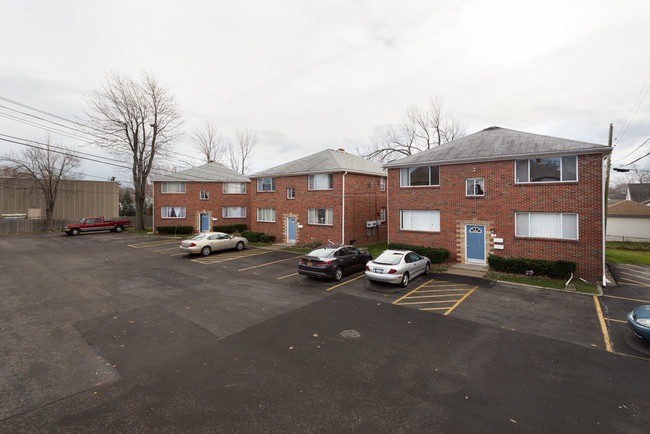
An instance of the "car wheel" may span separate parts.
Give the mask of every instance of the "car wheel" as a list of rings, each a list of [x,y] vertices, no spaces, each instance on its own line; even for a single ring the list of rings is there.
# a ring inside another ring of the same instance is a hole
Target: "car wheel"
[[[402,286],[400,287],[407,287],[407,286],[409,282],[409,276],[408,272],[405,272],[403,275],[400,285]]]
[[[117,225],[114,229],[115,232],[119,232],[118,233],[123,231],[123,227],[118,225],[118,227]]]
[[[342,279],[343,275],[343,270],[339,267],[338,266],[335,270],[334,274],[334,278],[336,281],[340,281]]]
[[[74,228],[70,230],[70,234],[74,236],[79,235],[80,231],[78,228]]]
[[[430,264],[427,262],[424,269],[423,275],[426,276],[429,274],[430,270]]]
[[[244,249],[244,243],[240,241],[236,245],[236,250],[240,251]]]
[[[209,256],[211,252],[211,251],[210,247],[206,246],[201,249],[201,255],[205,256]]]

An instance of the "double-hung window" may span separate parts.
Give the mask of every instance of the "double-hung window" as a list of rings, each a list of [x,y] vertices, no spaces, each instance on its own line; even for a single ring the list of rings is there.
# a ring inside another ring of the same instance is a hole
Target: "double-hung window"
[[[161,182],[161,192],[167,194],[184,194],[186,191],[186,182]]]
[[[578,214],[574,213],[518,212],[515,215],[515,235],[519,237],[526,237],[578,240]]]
[[[333,190],[333,174],[317,174],[315,175],[308,175],[308,190]]]
[[[260,178],[258,179],[257,180],[257,191],[260,192],[271,192],[275,191],[275,178]]]
[[[275,208],[257,208],[257,221],[262,222],[275,222],[276,212],[275,213]]]
[[[400,169],[400,186],[403,187],[426,186],[440,186],[439,170],[439,166],[423,166],[421,167],[412,167]]]
[[[209,192],[206,190],[200,190],[200,199],[203,200],[208,200],[209,198]]]
[[[433,232],[440,232],[440,211],[434,210],[400,210],[400,229],[407,230]]]
[[[246,183],[242,182],[241,183],[237,182],[224,182],[222,186],[222,190],[223,194],[245,194],[246,192]]]
[[[380,179],[380,191],[382,192],[386,191],[386,178],[382,177]]]
[[[522,160],[516,160],[515,165],[515,178],[517,183],[532,183],[555,182],[568,182],[577,181],[578,170],[577,167],[577,156],[567,156],[565,157],[559,157],[537,158]]]
[[[246,207],[240,206],[232,206],[230,207],[223,207],[222,210],[222,217],[225,218],[245,218],[246,216]]]
[[[186,216],[186,208],[184,207],[177,207],[170,206],[166,207],[161,207],[161,218],[185,218]]]
[[[318,225],[333,225],[333,209],[308,209],[308,223]]]
[[[466,196],[484,196],[484,178],[472,178],[466,180]]]
[[[286,189],[287,197],[287,199],[295,199],[295,189],[294,187],[290,187]]]

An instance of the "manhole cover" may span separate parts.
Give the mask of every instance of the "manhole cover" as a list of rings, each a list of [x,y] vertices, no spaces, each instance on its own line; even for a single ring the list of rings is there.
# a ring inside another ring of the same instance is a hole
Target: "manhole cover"
[[[343,338],[352,339],[357,339],[361,337],[361,334],[356,330],[345,330],[340,333],[340,334]]]

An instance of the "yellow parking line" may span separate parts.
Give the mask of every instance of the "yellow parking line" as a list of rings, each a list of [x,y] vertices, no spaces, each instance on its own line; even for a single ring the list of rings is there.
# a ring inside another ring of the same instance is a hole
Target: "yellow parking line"
[[[650,361],[650,358],[646,358],[638,356],[622,353],[616,352],[616,354],[639,359],[647,361]]]
[[[155,247],[162,246],[166,244],[177,244],[181,241],[183,240],[180,239],[178,240],[171,240],[159,241],[155,241],[140,243],[129,244],[128,246],[134,248],[142,248]]]
[[[444,310],[449,309],[446,307],[433,307],[429,308],[420,308],[419,310],[429,311],[430,310]]]
[[[449,314],[451,312],[461,303],[471,294],[477,289],[477,286],[474,286],[473,288],[452,307],[444,314],[445,316]]]
[[[201,257],[196,259],[192,259],[192,261],[204,264],[211,264],[224,262],[260,255],[264,254],[271,253],[270,251],[263,251],[261,252],[253,253],[242,255],[243,254],[233,255],[229,255],[225,256],[221,255],[210,257]]]
[[[446,297],[457,297],[463,295],[461,294],[440,294],[436,295],[425,295],[419,296],[415,295],[407,298],[410,300],[412,299],[425,298],[432,298],[441,297],[439,298]]]
[[[622,281],[633,282],[632,285],[650,287],[650,283],[648,282],[644,282],[631,279],[631,278],[626,277],[622,279]]]
[[[612,321],[620,323],[627,323],[627,321],[620,320],[609,318],[608,317],[608,321]]]
[[[329,291],[336,288],[344,285],[360,278],[365,277],[365,273],[362,273],[361,275],[347,281],[334,286],[326,289]]]
[[[425,304],[434,304],[449,303],[453,303],[461,301],[462,300],[444,300],[440,301],[428,301],[412,302],[408,302],[400,303],[400,307],[402,305],[406,305]]]
[[[642,274],[646,274],[650,275],[650,270],[646,269],[648,268],[638,267],[640,268],[630,267],[629,265],[627,266],[620,266],[620,268]]]
[[[644,300],[628,298],[618,296],[608,295],[603,295],[603,297],[613,298],[626,300],[631,301],[646,303],[650,303],[650,301],[648,300]]]
[[[294,276],[300,274],[296,272],[296,273],[291,274],[284,276],[276,278],[276,280],[280,280],[288,277]]]
[[[245,271],[247,270],[261,267],[289,260],[292,260],[300,257],[304,255],[299,255],[297,256],[280,260],[267,263],[263,264],[240,269],[237,271]]]
[[[607,352],[612,352],[612,348],[610,339],[604,318],[602,312],[599,301],[597,296],[593,296],[594,301],[596,308],[597,313],[604,339]]]
[[[410,295],[417,291],[421,288],[433,281],[435,279],[432,279],[427,282],[419,286],[412,291],[408,293],[400,298],[394,301],[392,304],[398,304],[401,300],[406,298]]]

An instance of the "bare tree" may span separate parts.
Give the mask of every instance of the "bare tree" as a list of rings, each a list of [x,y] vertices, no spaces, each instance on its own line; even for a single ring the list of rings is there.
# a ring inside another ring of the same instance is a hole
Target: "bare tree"
[[[74,177],[74,169],[80,166],[80,161],[71,149],[55,144],[51,135],[47,134],[42,142],[34,141],[29,142],[26,149],[20,154],[11,154],[3,158],[9,163],[11,170],[22,177],[27,176],[33,179],[36,186],[42,193],[45,205],[46,217],[46,230],[53,231],[53,217],[59,186],[62,179]]]
[[[155,159],[166,154],[181,134],[182,117],[174,98],[167,89],[161,86],[156,79],[147,73],[143,73],[139,81],[113,73],[106,76],[102,87],[91,92],[86,98],[87,106],[86,114],[91,125],[93,134],[102,138],[99,143],[117,155],[122,156],[132,164],[132,178],[134,189],[136,212],[135,228],[139,230],[144,229],[144,209],[147,181]]]
[[[193,146],[207,159],[206,163],[215,162],[221,162],[225,152],[222,142],[222,138],[214,124],[210,122],[206,122],[203,126],[194,128],[192,135]]]
[[[373,138],[373,143],[359,153],[363,156],[381,162],[387,162],[423,151],[457,139],[465,135],[464,129],[460,123],[450,115],[444,112],[442,100],[437,97],[433,97],[428,106],[424,108],[412,106],[406,110],[405,119],[398,125],[388,127]]]
[[[230,142],[228,151],[230,166],[234,171],[240,171],[244,175],[250,168],[250,157],[257,143],[257,134],[253,131],[246,128],[238,127],[235,131],[234,140]]]
[[[636,165],[632,165],[629,171],[626,175],[626,179],[627,183],[633,184],[638,183],[650,183],[650,166],[643,168]]]

